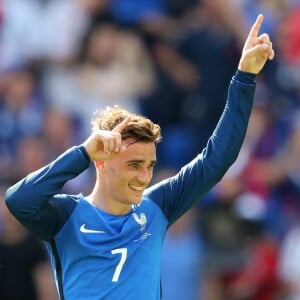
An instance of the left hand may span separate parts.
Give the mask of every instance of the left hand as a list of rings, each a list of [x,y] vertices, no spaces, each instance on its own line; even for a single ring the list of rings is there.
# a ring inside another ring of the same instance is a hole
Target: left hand
[[[253,25],[245,42],[240,60],[238,67],[239,70],[242,71],[254,74],[258,74],[264,66],[267,60],[273,60],[274,56],[274,51],[272,47],[272,43],[267,33],[262,34],[258,36],[261,25],[264,17],[260,14]]]

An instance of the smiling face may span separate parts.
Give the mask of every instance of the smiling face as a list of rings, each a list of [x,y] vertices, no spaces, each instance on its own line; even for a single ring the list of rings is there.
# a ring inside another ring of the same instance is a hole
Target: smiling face
[[[159,125],[154,123],[149,119],[140,115],[131,113],[124,109],[118,106],[108,106],[102,111],[96,111],[92,119],[92,130],[95,132],[102,130],[114,131],[126,118],[130,117],[130,122],[121,131],[122,146],[127,149],[116,153],[110,153],[107,159],[95,162],[97,173],[97,178],[95,186],[91,194],[86,197],[93,205],[111,214],[118,215],[128,213],[131,209],[132,204],[137,204],[141,202],[143,193],[145,189],[149,184],[153,175],[153,168],[156,161],[156,145],[161,141],[161,129]]]
[[[131,139],[126,139],[123,143],[123,145],[127,146],[126,150],[101,163],[97,167],[99,183],[99,187],[101,196],[101,206],[103,209],[115,214],[126,213],[130,210],[132,204],[137,204],[141,202],[142,196],[145,189],[150,183],[153,175],[153,168],[156,162],[156,146],[154,142],[136,142]]]

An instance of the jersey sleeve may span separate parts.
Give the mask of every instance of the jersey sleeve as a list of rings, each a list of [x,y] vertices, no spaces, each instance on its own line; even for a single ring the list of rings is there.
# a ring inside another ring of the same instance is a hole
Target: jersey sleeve
[[[59,194],[65,183],[74,178],[88,168],[90,164],[90,160],[85,150],[81,145],[77,147],[73,147],[64,153],[55,160],[46,166],[30,174],[26,177],[18,182],[7,190],[6,195],[6,204],[12,214],[26,227],[42,239],[47,240],[53,237],[62,226],[72,211],[76,202],[74,197]]]
[[[247,129],[248,122],[252,107],[255,89],[255,75],[248,73],[237,71],[230,83],[228,91],[228,95],[224,110],[220,119],[215,129],[206,146],[200,154],[184,167],[174,176],[154,185],[146,190],[145,197],[152,199],[162,210],[171,225],[194,204],[218,182],[219,182],[226,172],[236,159],[242,145]]]

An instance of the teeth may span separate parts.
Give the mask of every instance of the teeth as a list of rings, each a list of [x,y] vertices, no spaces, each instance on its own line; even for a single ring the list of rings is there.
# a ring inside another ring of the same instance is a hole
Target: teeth
[[[130,187],[135,190],[141,191],[145,188],[140,186],[135,186],[131,185]]]

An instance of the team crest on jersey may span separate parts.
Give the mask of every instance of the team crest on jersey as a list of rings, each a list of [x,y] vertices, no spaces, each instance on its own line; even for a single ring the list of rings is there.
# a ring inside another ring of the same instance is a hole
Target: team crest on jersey
[[[133,213],[132,215],[135,221],[140,225],[141,225],[141,229],[139,230],[144,231],[145,229],[145,228],[147,221],[146,215],[144,213],[140,213],[139,217],[136,213]]]

